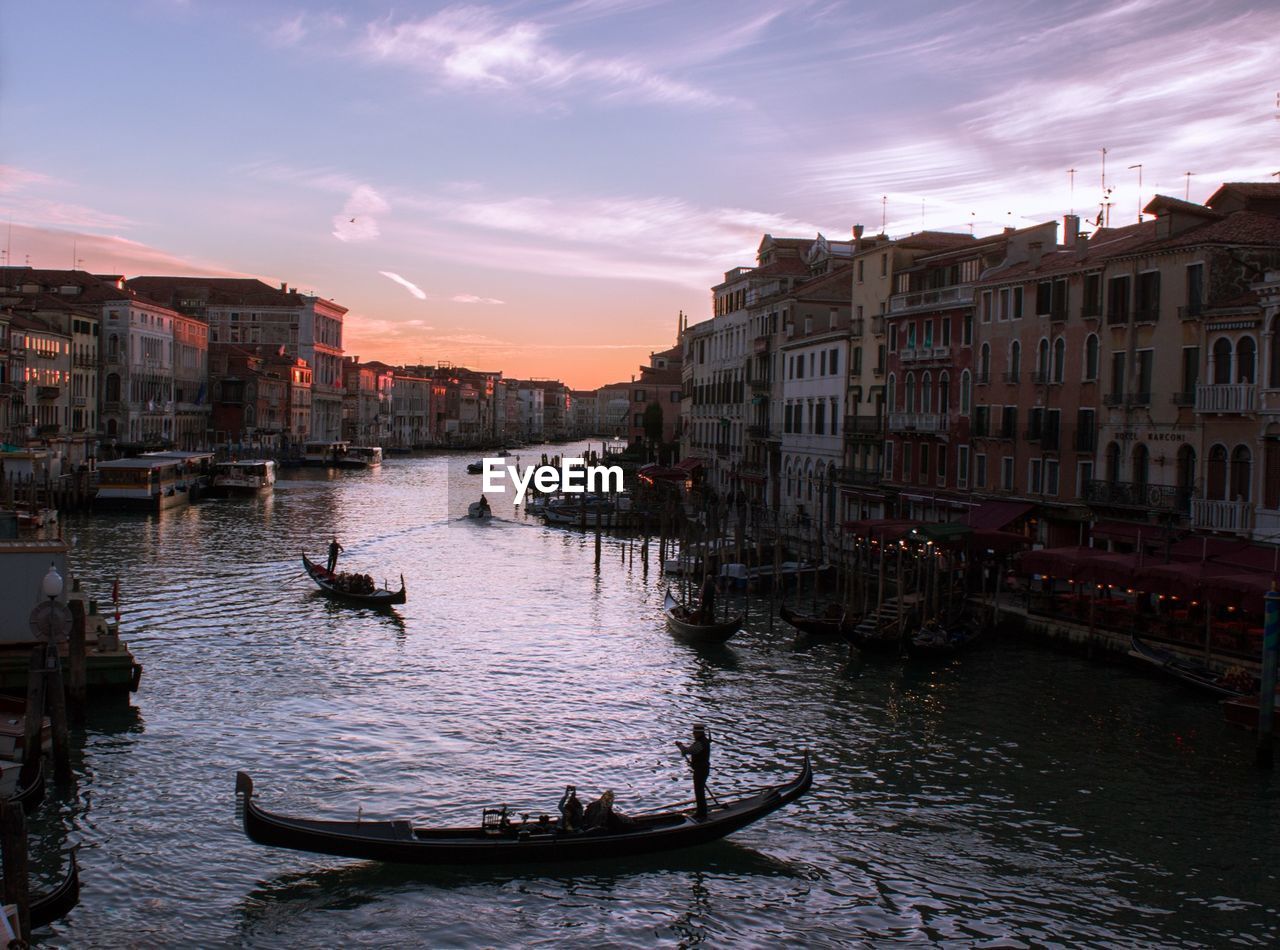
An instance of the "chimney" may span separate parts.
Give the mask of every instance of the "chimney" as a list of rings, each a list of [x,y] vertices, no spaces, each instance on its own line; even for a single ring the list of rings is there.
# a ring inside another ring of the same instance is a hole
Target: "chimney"
[[[1030,242],[1028,246],[1028,264],[1033,269],[1037,268],[1040,264],[1042,252],[1042,242]]]
[[[1063,222],[1063,246],[1067,248],[1074,248],[1080,231],[1080,219],[1078,215],[1072,214],[1064,215]]]
[[[864,228],[862,224],[855,224],[852,229],[852,232],[854,240],[854,253],[856,254],[861,251],[861,245]]]
[[[281,282],[280,289],[281,293],[287,293],[288,289],[287,286],[287,282]]]

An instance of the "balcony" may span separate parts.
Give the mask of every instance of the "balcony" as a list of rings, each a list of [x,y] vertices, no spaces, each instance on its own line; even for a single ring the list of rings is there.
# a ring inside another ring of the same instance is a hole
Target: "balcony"
[[[755,393],[762,393],[767,394],[771,392],[772,382],[768,379],[752,379],[750,382],[751,391]]]
[[[946,432],[949,427],[949,418],[948,414],[930,413],[897,412],[888,414],[888,425],[889,431],[898,432],[914,432],[931,433]]]
[[[1253,413],[1257,407],[1257,386],[1253,383],[1237,383],[1233,384],[1200,384],[1196,386],[1194,408],[1196,412],[1207,413]]]
[[[71,398],[73,407],[85,407],[87,404],[87,397],[81,396],[75,396]]]
[[[45,438],[58,435],[61,429],[60,425],[56,424],[46,424],[36,427],[36,432],[39,437]]]
[[[1080,309],[1080,315],[1082,320],[1096,320],[1100,318],[1102,314],[1101,304],[1097,302],[1085,302]]]
[[[835,480],[837,484],[865,486],[874,486],[879,484],[882,476],[879,470],[867,470],[851,468],[836,468],[835,473]]]
[[[770,437],[770,427],[766,424],[756,424],[747,426],[747,434],[749,438],[760,439],[766,439]]]
[[[1134,311],[1134,323],[1153,323],[1158,322],[1159,312],[1158,307],[1140,307]]]
[[[890,313],[897,315],[919,310],[939,309],[972,305],[973,289],[967,285],[895,295],[890,301]]]
[[[1103,507],[1185,513],[1190,510],[1190,488],[1143,483],[1097,480],[1089,480],[1085,485],[1084,500],[1089,504]]]
[[[1143,407],[1151,405],[1151,392],[1139,392],[1137,393],[1131,393],[1126,396],[1124,400],[1126,407]]]
[[[1049,318],[1052,323],[1061,323],[1066,322],[1067,318],[1066,308],[1064,306],[1052,309],[1049,314]]]
[[[1204,309],[1204,303],[1197,302],[1178,307],[1178,316],[1180,320],[1185,321],[1198,319],[1202,316]]]
[[[36,394],[37,400],[50,400],[57,399],[60,394],[60,387],[56,386],[38,386]]]
[[[1108,393],[1103,396],[1103,404],[1108,407],[1119,407],[1124,405],[1125,401],[1125,397],[1123,393]]]
[[[899,351],[899,360],[903,363],[915,362],[919,357],[920,351],[914,347],[909,348],[905,348]]]
[[[1251,531],[1253,526],[1254,508],[1251,503],[1244,501],[1211,500],[1203,498],[1193,498],[1191,513],[1192,527],[1199,529],[1247,534]]]
[[[755,337],[753,345],[755,354],[767,353],[770,347],[771,335],[766,334]]]
[[[844,434],[849,435],[879,435],[883,433],[883,420],[881,416],[868,415],[844,416]]]

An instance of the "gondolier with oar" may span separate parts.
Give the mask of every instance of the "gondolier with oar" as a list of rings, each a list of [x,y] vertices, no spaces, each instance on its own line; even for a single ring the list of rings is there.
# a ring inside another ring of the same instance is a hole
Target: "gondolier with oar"
[[[711,747],[711,742],[705,726],[697,723],[692,730],[693,740],[690,744],[676,743],[689,765],[693,773],[696,808],[695,817],[700,820],[707,817],[706,794],[706,783],[709,776]]]
[[[331,542],[328,549],[328,556],[327,569],[330,574],[335,573],[339,554],[344,550],[335,536]]]

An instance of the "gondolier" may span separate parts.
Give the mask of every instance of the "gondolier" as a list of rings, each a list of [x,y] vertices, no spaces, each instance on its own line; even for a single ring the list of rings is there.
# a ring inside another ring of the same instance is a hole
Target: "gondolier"
[[[692,731],[693,741],[687,745],[677,742],[677,746],[688,762],[693,773],[696,808],[696,817],[701,820],[707,817],[706,792],[706,783],[709,776],[710,764],[711,743],[704,724],[695,724]]]
[[[327,569],[331,574],[335,572],[339,554],[344,550],[335,537],[331,542],[328,549],[328,556]]]

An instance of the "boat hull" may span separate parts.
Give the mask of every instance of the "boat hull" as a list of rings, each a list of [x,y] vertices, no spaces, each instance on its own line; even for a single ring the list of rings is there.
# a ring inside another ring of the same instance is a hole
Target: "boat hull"
[[[253,782],[245,772],[237,774],[237,792],[243,795],[243,825],[248,838],[262,844],[336,856],[397,863],[440,866],[539,864],[564,861],[614,859],[691,847],[723,838],[799,798],[812,785],[812,769],[806,754],[800,774],[791,781],[709,809],[706,819],[696,819],[690,812],[673,810],[633,820],[633,824],[625,831],[562,833],[553,821],[549,827],[525,831],[518,827],[490,830],[474,828],[417,829],[409,821],[321,821],[280,816],[261,809],[253,799]]]
[[[744,615],[740,614],[728,621],[714,624],[691,623],[681,618],[678,613],[681,607],[668,590],[664,602],[664,613],[668,629],[677,636],[689,642],[709,644],[718,644],[726,642],[734,636],[742,627]]]
[[[384,588],[368,594],[363,594],[345,591],[334,585],[333,580],[335,576],[324,567],[311,561],[303,554],[304,569],[324,594],[332,599],[347,603],[373,607],[380,607],[404,604],[407,596],[402,576],[399,591],[394,591]]]

